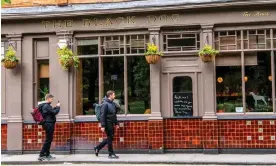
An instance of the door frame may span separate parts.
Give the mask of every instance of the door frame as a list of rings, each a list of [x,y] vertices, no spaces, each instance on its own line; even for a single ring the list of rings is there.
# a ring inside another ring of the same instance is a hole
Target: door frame
[[[169,74],[168,83],[169,98],[168,102],[168,106],[170,111],[170,117],[174,117],[173,112],[173,79],[176,77],[183,77],[187,76],[191,78],[192,80],[192,84],[193,102],[193,116],[199,116],[198,100],[198,85],[197,72],[190,72],[186,73],[171,73]]]

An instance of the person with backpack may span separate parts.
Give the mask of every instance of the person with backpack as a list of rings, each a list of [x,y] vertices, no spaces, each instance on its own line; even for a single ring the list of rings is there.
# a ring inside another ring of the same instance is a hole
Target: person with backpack
[[[114,153],[112,143],[114,136],[114,126],[116,126],[117,130],[119,127],[117,119],[117,110],[118,110],[114,102],[113,101],[115,98],[115,92],[110,90],[110,91],[107,92],[106,97],[101,105],[100,114],[99,121],[100,119],[101,127],[101,131],[106,133],[107,138],[103,140],[100,144],[95,147],[94,146],[95,155],[98,156],[99,151],[106,145],[108,145],[109,158],[114,159],[120,158]]]
[[[56,119],[56,115],[59,113],[60,109],[60,105],[59,100],[56,106],[57,107],[52,108],[51,104],[53,100],[54,96],[50,94],[47,94],[45,97],[46,102],[44,102],[38,105],[38,108],[41,113],[44,120],[43,124],[43,129],[45,130],[46,138],[43,146],[40,152],[38,160],[42,161],[46,159],[48,160],[53,159],[55,158],[50,155],[50,150],[51,144],[53,140],[54,131],[55,127]]]

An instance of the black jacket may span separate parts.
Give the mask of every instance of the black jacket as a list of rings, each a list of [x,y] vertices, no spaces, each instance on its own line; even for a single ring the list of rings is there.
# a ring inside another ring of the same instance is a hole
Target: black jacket
[[[106,123],[111,123],[117,125],[118,125],[117,116],[117,109],[115,103],[109,99],[105,98],[104,97],[104,101],[103,104],[101,108],[101,115],[100,119],[101,125],[102,127],[106,127]]]
[[[51,103],[43,103],[38,106],[40,111],[41,111],[43,117],[45,121],[45,122],[50,123],[55,123],[56,121],[56,116],[59,112],[60,111],[60,107],[56,107],[52,108],[53,107],[49,104]]]

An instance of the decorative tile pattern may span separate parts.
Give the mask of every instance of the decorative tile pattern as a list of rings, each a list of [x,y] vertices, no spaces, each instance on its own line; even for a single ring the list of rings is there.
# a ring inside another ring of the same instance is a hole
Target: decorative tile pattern
[[[7,150],[7,124],[1,124],[1,150]]]
[[[23,127],[23,150],[40,150],[42,146],[45,139],[45,133],[41,126],[42,125],[32,124],[24,124]],[[57,123],[55,126],[54,140],[52,144],[52,150],[65,150],[70,148],[70,123]]]
[[[166,120],[144,121],[125,121],[120,123],[121,128],[115,130],[114,147],[116,149],[158,149],[162,148],[169,149],[193,149],[234,148],[276,148],[275,136],[276,130],[275,125],[271,125],[271,120],[262,120],[260,124],[260,120],[252,120],[248,121],[244,120],[230,120],[204,121],[201,119],[164,119]],[[52,150],[69,150],[70,148],[74,150],[92,150],[94,146],[107,136],[99,130],[98,122],[86,122],[82,123],[60,123],[56,124],[54,139],[52,146]],[[23,150],[40,150],[44,141],[45,134],[42,127],[32,123],[30,128],[28,124],[24,124],[23,127]],[[7,149],[7,125],[2,125],[1,146],[3,150]],[[27,142],[31,139],[31,143]]]
[[[173,149],[194,148],[203,148],[203,146],[202,131],[204,127],[202,124],[202,120],[200,119],[186,119],[184,120],[180,119],[174,120],[176,119],[168,119],[164,120],[164,148],[167,149]]]
[[[163,149],[164,141],[163,142],[164,138],[163,120],[153,120],[148,122],[148,143],[149,149]]]
[[[271,136],[274,136],[276,132],[276,128],[273,124],[272,126],[270,120],[253,120],[251,121],[251,125],[247,125],[248,121],[242,120],[219,120],[219,134],[220,142],[219,147],[222,148],[265,148],[267,149],[276,148],[276,142],[272,140],[271,141]],[[251,141],[248,140],[248,136],[251,136]],[[262,132],[260,132],[260,127],[262,130]],[[221,138],[224,137],[223,141]]]

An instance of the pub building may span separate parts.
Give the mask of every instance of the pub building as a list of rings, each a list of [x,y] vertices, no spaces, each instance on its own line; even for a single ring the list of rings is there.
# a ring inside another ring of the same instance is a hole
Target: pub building
[[[121,109],[118,115],[121,128],[116,131],[114,147],[118,153],[154,153],[177,152],[216,153],[250,153],[254,152],[275,153],[276,143],[276,121],[275,82],[276,60],[275,56],[276,46],[276,4],[274,0],[239,1],[235,0],[208,0],[156,1],[145,0],[110,3],[82,4],[70,4],[66,6],[43,6],[3,8],[1,12],[2,16],[1,47],[3,59],[9,47],[15,51],[19,61],[14,69],[6,69],[2,64],[1,75],[1,153],[37,153],[41,148],[45,135],[42,127],[34,122],[30,113],[37,103],[44,100],[43,96],[49,92],[55,96],[54,106],[60,100],[61,110],[58,116],[52,150],[58,153],[93,153],[93,147],[105,137],[100,131],[98,122],[95,116],[93,104],[101,101],[107,90],[115,90],[116,100],[120,105]],[[67,45],[79,59],[80,63],[77,68],[72,67],[67,70],[62,69],[58,59],[57,50],[63,45]],[[157,64],[148,64],[145,58],[147,43],[154,43],[163,54]],[[220,52],[212,62],[203,62],[197,53],[207,44]]]

